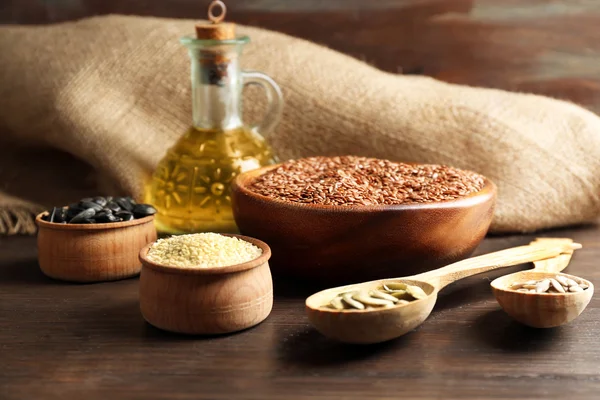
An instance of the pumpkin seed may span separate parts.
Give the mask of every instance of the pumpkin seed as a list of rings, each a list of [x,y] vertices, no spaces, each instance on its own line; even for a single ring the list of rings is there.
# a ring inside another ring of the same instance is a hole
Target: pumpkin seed
[[[407,288],[407,284],[400,282],[391,282],[393,283],[388,283],[383,285],[383,286],[386,291],[401,290],[406,290]]]
[[[584,289],[578,286],[570,286],[569,289],[570,292],[583,292],[584,290]]]
[[[342,295],[342,300],[347,304],[352,307],[362,310],[366,307],[361,303],[353,299],[352,296],[355,292],[350,292]]]
[[[407,292],[416,299],[422,299],[427,297],[427,295],[423,290],[423,289],[417,286],[413,286],[407,285]]]
[[[330,305],[334,308],[338,310],[340,310],[344,309],[344,304],[343,306],[342,300],[338,295],[331,300]]]
[[[372,297],[387,300],[397,304],[398,300],[398,299],[392,295],[382,292],[378,290],[371,290],[369,293]]]
[[[379,299],[371,297],[370,297],[368,293],[363,291],[360,291],[352,296],[353,299],[362,303],[363,304],[374,306],[391,306],[395,303],[394,302],[387,300]]]
[[[411,285],[401,282],[386,283],[375,289],[360,291],[354,290],[340,293],[323,307],[338,309],[353,308],[362,310],[367,308],[378,307],[390,307],[394,305],[404,305],[416,300],[427,297],[427,294],[418,286]]]
[[[398,299],[403,299],[408,300],[412,299],[412,296],[406,291],[396,291],[389,294]]]

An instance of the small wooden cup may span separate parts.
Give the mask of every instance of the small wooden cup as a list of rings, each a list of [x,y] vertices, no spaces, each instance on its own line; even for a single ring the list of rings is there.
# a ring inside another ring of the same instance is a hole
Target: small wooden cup
[[[146,321],[157,328],[172,332],[188,334],[223,334],[242,330],[256,325],[265,320],[272,310],[273,298],[272,278],[268,262],[271,256],[271,250],[267,244],[254,238],[232,234],[223,234],[250,242],[263,250],[262,255],[251,261],[240,264],[222,267],[196,268],[183,268],[155,263],[147,258],[147,254],[152,244],[147,245],[140,253],[140,259],[143,265],[140,277],[140,291],[139,296],[141,313]]]
[[[89,224],[62,224],[45,221],[41,218],[49,212],[44,212],[35,217],[38,228],[37,241],[39,266],[44,274],[52,278],[67,281],[83,283],[90,282],[112,281],[136,276],[140,273],[141,265],[138,257],[141,249],[147,244],[156,240],[157,234],[154,225],[154,216],[124,222]]]

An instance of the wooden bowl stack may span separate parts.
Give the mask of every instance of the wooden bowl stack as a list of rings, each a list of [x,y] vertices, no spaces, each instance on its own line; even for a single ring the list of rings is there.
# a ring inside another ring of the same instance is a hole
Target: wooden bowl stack
[[[138,276],[141,270],[141,263],[139,259],[139,252],[146,245],[156,240],[157,234],[154,225],[154,216],[122,222],[89,224],[63,224],[44,221],[42,217],[48,213],[44,212],[35,217],[38,228],[37,242],[38,246],[38,262],[43,273],[52,278],[67,281],[84,283],[91,282],[111,281]]]

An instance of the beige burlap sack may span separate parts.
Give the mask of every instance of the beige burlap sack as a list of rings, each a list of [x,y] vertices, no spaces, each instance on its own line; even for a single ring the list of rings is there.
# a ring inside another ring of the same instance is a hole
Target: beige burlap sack
[[[495,181],[500,191],[492,232],[530,231],[595,220],[600,212],[600,118],[573,104],[537,96],[446,84],[430,78],[387,74],[359,61],[311,43],[262,29],[239,27],[239,33],[249,35],[253,42],[244,50],[243,68],[264,71],[281,84],[286,102],[283,121],[269,139],[282,159],[311,155],[358,154],[403,161],[447,164],[480,172]],[[168,148],[191,123],[189,60],[185,49],[178,41],[181,36],[193,34],[194,21],[115,16],[107,16],[43,27],[9,26],[0,27],[0,52],[3,56],[0,79],[0,180],[4,194],[0,196],[0,233],[32,232],[32,225],[25,216],[48,205],[67,203],[86,194],[123,192],[138,195],[141,189],[139,176],[153,168]],[[246,118],[259,120],[264,105],[261,96],[245,98]]]

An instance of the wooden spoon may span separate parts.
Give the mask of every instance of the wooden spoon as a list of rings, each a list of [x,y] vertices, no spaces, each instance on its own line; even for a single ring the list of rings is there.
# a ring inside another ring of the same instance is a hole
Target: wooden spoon
[[[594,287],[592,283],[584,279],[570,275],[560,273],[568,264],[572,254],[572,250],[553,258],[535,262],[536,268],[531,271],[522,271],[498,278],[491,282],[492,290],[498,302],[507,314],[516,320],[525,325],[537,328],[550,328],[566,324],[578,317],[588,305],[594,293]],[[511,288],[511,284],[516,282],[537,281],[554,277],[561,276],[589,286],[586,290],[580,292],[554,293],[546,293],[542,294],[527,292],[520,292]],[[570,240],[568,239],[537,239],[534,243],[556,243],[556,240]]]
[[[325,336],[347,343],[359,343],[366,344],[382,342],[396,338],[410,332],[425,321],[435,304],[438,292],[447,285],[463,278],[499,268],[556,257],[582,247],[569,240],[556,239],[552,241],[538,241],[525,245],[466,259],[439,269],[408,277],[377,280],[327,289],[314,294],[306,299],[306,308],[309,320],[314,327]],[[355,291],[370,291],[380,288],[384,284],[394,283],[403,283],[421,288],[424,293],[423,298],[404,304],[397,304],[390,306],[361,309],[336,309],[329,306],[330,302],[340,294]]]

